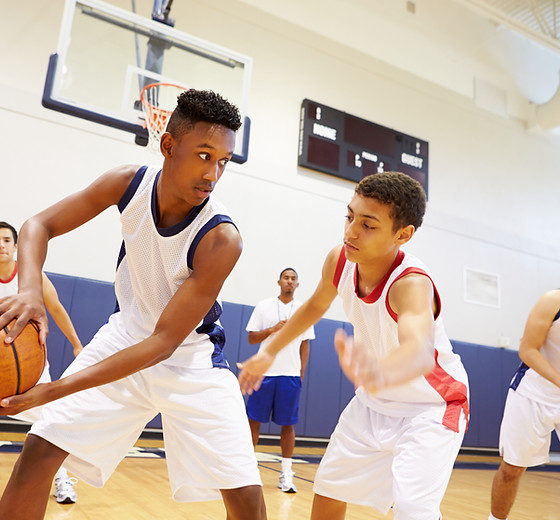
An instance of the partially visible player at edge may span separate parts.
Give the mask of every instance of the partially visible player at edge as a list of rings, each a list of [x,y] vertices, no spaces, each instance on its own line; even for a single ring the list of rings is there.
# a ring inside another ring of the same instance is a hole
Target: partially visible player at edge
[[[18,233],[12,225],[4,221],[0,221],[0,299],[17,293],[18,271],[16,258]],[[72,345],[74,356],[77,356],[83,347],[70,318],[60,301],[55,287],[43,272],[42,277],[42,286],[45,304],[50,314],[62,332]],[[68,504],[76,502],[77,498],[74,485],[77,481],[74,477],[70,477],[62,465],[54,477],[54,496],[58,502]],[[36,407],[12,417],[20,420],[32,423],[40,418],[41,407]],[[43,383],[51,381],[48,361],[38,382]]]
[[[4,413],[12,414],[46,402],[41,420],[33,425],[0,502],[0,518],[36,520],[44,516],[50,481],[62,462],[81,479],[96,486],[103,485],[141,433],[146,423],[161,412],[170,481],[175,501],[224,500],[228,520],[262,520],[266,518],[262,486],[240,388],[223,355],[224,334],[218,320],[222,310],[218,300],[220,289],[242,252],[241,236],[224,208],[210,195],[234,152],[236,132],[241,125],[239,110],[214,92],[190,90],[179,95],[178,104],[159,143],[164,167],[121,166],[110,170],[85,189],[66,198],[25,222],[20,235],[20,278],[18,295],[0,303],[0,327],[18,316],[13,332],[15,337],[30,318],[39,323],[43,340],[48,332],[40,281],[49,239],[80,226],[114,204],[121,213],[123,241],[116,274],[115,287],[119,308],[58,381],[38,386],[21,395],[1,400]]]
[[[250,393],[259,387],[262,376],[278,352],[292,339],[318,321],[339,293],[346,313],[354,327],[355,339],[349,338],[341,331],[336,332],[335,345],[343,371],[357,387],[356,395],[342,413],[315,477],[312,520],[339,520],[345,517],[347,503],[371,505],[385,514],[394,503],[394,520],[437,520],[441,518],[440,507],[468,421],[468,384],[466,372],[444,331],[440,316],[441,304],[436,288],[425,267],[418,259],[401,250],[422,223],[426,201],[422,186],[410,177],[399,172],[386,172],[365,177],[357,186],[347,210],[344,243],[331,250],[324,263],[321,279],[314,293],[293,315],[266,348],[239,366],[241,391]]]

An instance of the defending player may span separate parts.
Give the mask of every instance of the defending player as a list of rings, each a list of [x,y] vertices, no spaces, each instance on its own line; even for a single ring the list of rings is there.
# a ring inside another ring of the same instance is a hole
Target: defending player
[[[238,109],[213,92],[190,90],[181,95],[159,144],[164,160],[162,169],[154,167],[122,166],[108,171],[84,190],[66,198],[25,222],[20,234],[20,293],[0,302],[0,327],[18,315],[14,336],[30,318],[40,324],[43,341],[47,331],[40,279],[49,239],[79,227],[112,205],[117,205],[121,215],[123,241],[116,274],[115,287],[119,307],[59,381],[37,386],[24,394],[3,400],[4,412],[10,414],[58,399],[44,408],[42,419],[34,424],[0,502],[0,518],[35,520],[44,516],[49,483],[62,462],[83,480],[97,486],[103,485],[141,433],[146,423],[160,411],[162,418],[169,475],[175,501],[202,501],[223,498],[229,520],[266,519],[262,487],[243,401],[236,378],[228,368],[222,349],[224,337],[218,318],[222,311],[217,299],[222,285],[237,261],[243,247],[240,235],[222,206],[211,195],[235,149],[235,133],[241,124]]]
[[[342,369],[357,386],[356,395],[343,412],[316,475],[311,520],[339,520],[344,518],[348,502],[375,507],[385,514],[394,502],[394,520],[439,520],[440,507],[464,433],[468,416],[468,399],[467,376],[444,331],[440,316],[441,304],[437,291],[423,264],[413,256],[401,250],[422,223],[425,207],[425,195],[419,183],[403,173],[387,172],[366,177],[357,186],[348,208],[343,245],[332,249],[324,264],[321,280],[314,294],[298,310],[266,348],[241,365],[239,378],[242,391],[250,393],[259,387],[262,375],[279,351],[293,338],[318,321],[339,293],[346,313],[354,328],[355,342],[338,331],[335,341]]]

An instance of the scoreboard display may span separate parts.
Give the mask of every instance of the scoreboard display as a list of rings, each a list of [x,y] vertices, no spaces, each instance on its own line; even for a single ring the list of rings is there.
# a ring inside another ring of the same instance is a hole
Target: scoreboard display
[[[428,192],[428,142],[359,118],[310,100],[304,99],[302,103],[299,142],[298,166],[310,169],[335,176],[358,183],[365,176],[385,171],[400,171],[419,181],[427,196]]]

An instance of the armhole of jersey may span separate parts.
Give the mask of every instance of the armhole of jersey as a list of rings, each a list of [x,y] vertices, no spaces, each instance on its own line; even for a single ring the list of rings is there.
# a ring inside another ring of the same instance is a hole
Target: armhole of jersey
[[[193,268],[192,264],[196,248],[201,239],[212,229],[218,225],[222,223],[229,223],[233,225],[237,228],[229,216],[221,214],[218,214],[213,216],[210,220],[203,225],[196,235],[191,244],[187,253],[187,263],[188,267],[192,270]]]
[[[429,275],[425,271],[420,268],[416,267],[409,267],[402,272],[391,284],[387,292],[386,299],[386,308],[388,312],[395,322],[398,322],[398,316],[390,306],[389,299],[389,293],[392,286],[396,281],[407,275],[412,274],[418,274],[426,276],[430,281],[433,287],[436,306],[436,311],[434,315],[434,321],[440,316],[441,312],[441,300],[439,294],[435,285],[433,281]]]
[[[134,195],[140,184],[147,169],[147,166],[141,166],[135,174],[132,180],[117,205],[119,212],[122,213]]]
[[[344,247],[342,247],[340,252],[335,271],[333,279],[333,284],[338,290],[338,286],[346,263],[346,259],[344,249]]]
[[[559,310],[555,316],[553,320],[553,322],[559,319],[560,317],[560,308]]]

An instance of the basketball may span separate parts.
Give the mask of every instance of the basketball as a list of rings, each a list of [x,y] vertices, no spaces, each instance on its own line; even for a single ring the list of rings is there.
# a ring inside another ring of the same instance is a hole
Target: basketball
[[[0,375],[0,398],[22,393],[34,386],[38,381],[44,369],[46,358],[46,351],[39,341],[38,326],[32,322],[28,323],[17,338],[10,345],[3,341],[16,320],[12,322],[0,330]]]

